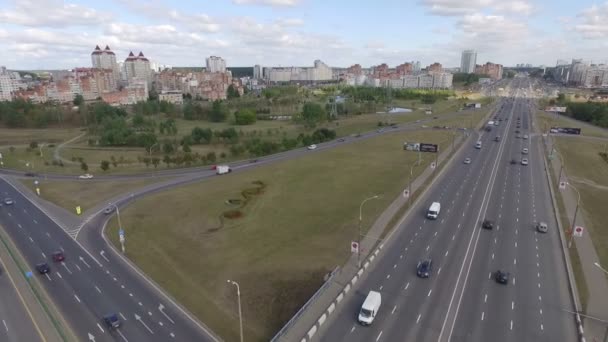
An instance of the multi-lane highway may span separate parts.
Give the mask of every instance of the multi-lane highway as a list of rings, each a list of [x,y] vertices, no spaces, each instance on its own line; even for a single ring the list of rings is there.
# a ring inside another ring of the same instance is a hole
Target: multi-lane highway
[[[3,207],[0,216],[0,221],[35,273],[34,265],[45,261],[51,266],[51,272],[45,275],[35,274],[69,323],[79,341],[212,341],[217,339],[202,326],[184,313],[180,308],[123,263],[113,260],[110,253],[90,254],[75,240],[63,231],[61,227],[19,192],[3,180],[0,180],[0,194],[4,197],[10,197],[16,201],[13,205]],[[118,330],[109,329],[104,324],[102,316],[114,313],[124,322]],[[51,255],[56,251],[62,251],[66,258],[64,262],[53,262]]]
[[[573,317],[563,310],[572,310],[556,224],[552,211],[539,140],[533,133],[528,101],[519,97],[518,87],[528,87],[525,80],[517,79],[513,82],[512,97],[504,99],[496,115],[502,122],[490,132],[481,132],[482,149],[463,146],[445,172],[429,189],[385,245],[383,252],[349,295],[321,329],[321,341],[574,341],[576,337]],[[373,324],[366,327],[357,324],[356,316],[366,295],[371,289],[382,293],[382,306]],[[418,278],[415,271],[418,261],[432,257],[433,269],[429,278]],[[442,208],[438,220],[426,220],[425,213],[432,201],[440,201]],[[496,283],[492,275],[499,269],[509,272],[511,277],[506,285]],[[549,233],[542,234],[535,231],[533,224],[538,221],[549,222]],[[494,230],[481,229],[481,223],[486,218],[495,221]],[[529,165],[521,165],[522,158],[530,159]],[[466,157],[473,159],[470,165],[462,163]],[[528,155],[522,155],[523,148],[529,148]],[[516,138],[516,130],[521,131],[522,138]],[[517,117],[521,118],[521,127],[517,128]],[[525,134],[531,135],[529,139],[522,139]]]

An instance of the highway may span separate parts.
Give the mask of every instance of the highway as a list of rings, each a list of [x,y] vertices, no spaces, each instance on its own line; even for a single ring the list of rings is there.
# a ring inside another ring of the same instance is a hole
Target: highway
[[[446,171],[429,189],[385,244],[383,251],[355,287],[320,331],[320,341],[576,341],[574,319],[565,310],[572,310],[567,279],[549,195],[538,137],[534,135],[529,139],[516,139],[516,118],[521,117],[521,134],[532,134],[529,101],[516,97],[504,99],[496,115],[504,121],[490,132],[481,132],[482,149],[465,146],[458,152]],[[366,295],[371,289],[382,293],[382,306],[373,324],[366,327],[357,324],[356,317]],[[425,279],[416,277],[416,266],[420,260],[431,257],[434,264],[430,278]],[[426,220],[425,213],[432,201],[442,202],[441,214],[437,220]],[[497,284],[492,277],[497,268],[511,273],[508,285]],[[539,234],[532,228],[537,220],[549,222],[548,234]],[[530,147],[529,166],[520,165],[523,146]],[[493,230],[480,229],[484,218],[494,219],[496,226]],[[527,87],[526,79],[514,79],[510,88]],[[469,165],[462,163],[467,156],[473,160]],[[501,138],[499,142],[492,141],[498,134]],[[518,91],[512,88],[511,93],[517,95]],[[513,158],[517,163],[509,164]]]
[[[79,340],[85,341],[215,341],[215,337],[196,322],[191,319],[171,301],[144,280],[123,263],[113,262],[109,254],[90,254],[35,205],[3,180],[0,180],[0,194],[4,197],[10,197],[15,200],[15,204],[3,207],[0,216],[0,222],[31,266],[33,271],[62,313]],[[110,330],[103,324],[102,316],[115,312],[123,321],[123,325],[115,331]],[[41,262],[48,262],[52,271],[45,275],[38,275],[33,266]],[[56,251],[63,251],[66,257],[65,262],[57,263],[52,261],[51,254]]]

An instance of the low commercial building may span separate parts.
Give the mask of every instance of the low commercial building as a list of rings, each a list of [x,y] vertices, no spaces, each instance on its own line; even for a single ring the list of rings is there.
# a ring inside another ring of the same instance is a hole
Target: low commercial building
[[[270,68],[266,68],[267,77],[268,81],[276,83],[283,82],[316,82],[331,81],[333,78],[332,69],[320,60],[316,60],[313,67],[292,67]]]

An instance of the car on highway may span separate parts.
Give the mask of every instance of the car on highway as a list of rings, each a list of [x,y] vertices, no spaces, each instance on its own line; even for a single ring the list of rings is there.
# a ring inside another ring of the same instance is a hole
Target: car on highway
[[[529,137],[527,134],[523,136],[523,139],[528,139]]]
[[[317,148],[317,145],[315,144],[311,144],[313,145],[310,145],[306,148],[309,150],[313,150]]]
[[[523,148],[522,150],[522,154],[528,154],[529,152],[528,148]]]
[[[103,320],[105,324],[108,329],[116,329],[120,327],[121,323],[120,319],[118,318],[117,314],[113,313],[103,316]]]
[[[528,165],[528,160],[527,158],[523,158],[521,161],[521,165]]]
[[[497,270],[495,274],[495,281],[501,284],[508,284],[510,273],[505,271]]]
[[[493,229],[494,225],[494,222],[488,219],[485,219],[482,223],[482,228],[487,229]]]
[[[27,172],[26,171],[25,176],[30,177],[37,177],[38,175],[36,173],[32,172]]]
[[[494,141],[499,142],[500,140],[500,136],[496,136],[494,139]]]
[[[103,212],[104,212],[105,215],[111,214],[114,210],[114,208],[112,207],[106,207]]]
[[[346,140],[344,138],[340,138],[339,140],[338,138],[338,142],[343,142]]]
[[[94,176],[90,174],[87,173],[87,174],[80,175],[79,178],[82,179],[92,179]]]
[[[378,312],[381,305],[381,293],[374,291],[369,291],[368,295],[362,305],[358,316],[358,320],[360,324],[364,325],[368,325],[372,324]]]
[[[548,224],[545,222],[541,222],[543,221],[536,223],[536,230],[539,232],[543,233],[547,233],[548,231]]]
[[[512,165],[517,164],[517,161],[515,159],[511,159],[510,164]]]
[[[65,256],[63,252],[61,251],[56,251],[52,253],[52,257],[53,261],[58,262],[64,261],[65,260]]]
[[[45,274],[50,272],[50,266],[46,263],[40,263],[35,266],[35,267],[37,271],[41,274]]]
[[[471,158],[465,158],[464,160],[464,164],[471,164]]]
[[[417,265],[417,276],[423,278],[427,278],[429,277],[432,270],[432,260],[430,259],[425,259],[427,260],[420,261]]]
[[[383,131],[383,129],[379,129],[378,128],[377,133],[382,133]]]
[[[4,204],[6,205],[10,205],[14,204],[14,202],[10,197],[9,199],[8,197],[4,199]]]

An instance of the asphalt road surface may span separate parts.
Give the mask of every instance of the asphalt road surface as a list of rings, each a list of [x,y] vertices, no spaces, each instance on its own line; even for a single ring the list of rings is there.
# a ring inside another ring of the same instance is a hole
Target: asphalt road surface
[[[111,253],[89,253],[37,207],[2,179],[0,181],[0,193],[2,197],[11,197],[16,203],[1,208],[0,221],[47,291],[80,341],[212,341],[216,340],[212,335],[178,308],[170,299],[166,297],[124,263],[114,260]],[[123,324],[118,330],[107,329],[101,317],[114,312],[121,318]],[[47,262],[51,268],[51,272],[45,275],[38,275],[34,267],[39,262]],[[66,257],[64,262],[53,262],[51,256],[54,251],[62,251]]]
[[[515,130],[520,129],[521,135],[532,134],[528,100],[516,97],[505,99],[496,116],[502,119],[499,126],[481,135],[482,149],[464,146],[442,178],[437,180],[389,240],[374,267],[366,273],[340,307],[325,323],[319,333],[322,341],[573,341],[576,337],[573,317],[563,310],[572,310],[558,234],[552,211],[539,142],[536,136],[517,140]],[[371,289],[382,293],[382,305],[373,325],[365,327],[358,324],[356,318],[364,298]],[[418,278],[415,273],[418,261],[431,257],[434,265],[430,278]],[[438,220],[425,219],[426,210],[433,200],[443,204]],[[508,285],[494,282],[493,273],[499,269],[510,272]],[[549,233],[543,234],[534,231],[534,223],[541,220],[549,223]],[[481,229],[483,218],[493,219],[496,225],[493,230]],[[525,80],[515,79],[511,88],[526,87]],[[529,158],[530,165],[520,165],[523,157]],[[521,117],[521,128],[516,128],[516,118]],[[530,150],[528,155],[521,155],[525,145]],[[462,162],[468,156],[473,162],[467,165]],[[493,141],[498,134],[501,140]]]

